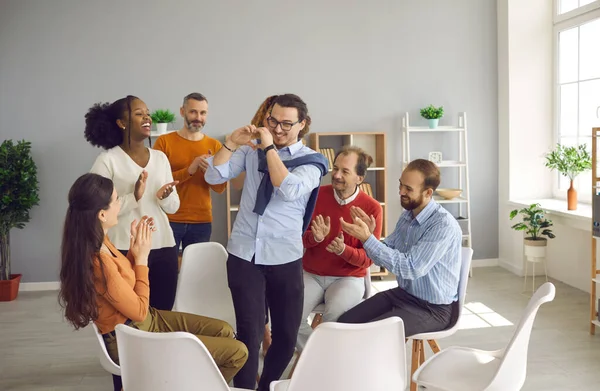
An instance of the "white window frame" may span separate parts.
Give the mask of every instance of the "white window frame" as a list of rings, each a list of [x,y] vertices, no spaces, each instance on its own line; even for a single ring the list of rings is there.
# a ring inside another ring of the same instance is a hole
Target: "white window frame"
[[[563,14],[558,14],[560,0],[554,0],[553,51],[554,51],[553,62],[553,87],[554,94],[553,101],[554,111],[553,125],[554,146],[560,140],[559,136],[560,118],[560,93],[559,70],[559,33],[572,28],[580,26],[596,19],[600,19],[600,0],[596,1]],[[587,203],[591,203],[591,183],[579,183],[577,189],[580,202]],[[558,199],[566,199],[567,195],[565,189],[560,189],[560,173],[554,176],[553,187],[553,198]]]

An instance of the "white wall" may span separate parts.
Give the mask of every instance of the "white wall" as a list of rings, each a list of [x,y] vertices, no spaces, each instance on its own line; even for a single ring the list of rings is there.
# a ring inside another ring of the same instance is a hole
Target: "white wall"
[[[538,198],[552,198],[552,173],[544,165],[544,154],[553,146],[553,44],[552,39],[553,14],[552,1],[540,0],[521,1],[517,0],[498,0],[498,13],[499,131],[499,264],[519,275],[523,275],[523,234],[509,228],[515,223],[508,218],[510,211],[522,207],[508,201]],[[588,292],[590,287],[589,278],[591,242],[590,233],[590,224],[585,221],[553,214],[548,214],[554,223],[554,231],[557,237],[548,242],[547,259],[549,276]],[[544,271],[538,269],[536,275]]]
[[[147,1],[3,0],[0,13],[0,138],[24,138],[32,141],[41,184],[41,205],[32,210],[32,221],[25,229],[12,231],[13,272],[24,274],[23,282],[57,281],[59,266],[59,250],[67,191],[77,177],[88,171],[99,150],[88,145],[83,138],[84,114],[94,102],[113,101],[129,93],[139,96],[152,108],[178,108],[184,95],[195,90],[207,95],[210,107],[206,133],[218,138],[249,121],[264,98],[274,93],[295,92],[306,100],[313,119],[312,131],[385,131],[388,135],[389,220],[392,228],[401,210],[396,187],[401,168],[400,117],[407,110],[416,119],[419,108],[431,103],[444,105],[448,114],[444,121],[455,122],[458,111],[467,111],[469,118],[474,258],[498,258],[497,226],[497,151],[496,8],[494,0],[416,1],[402,0],[288,2],[272,0],[252,1]],[[225,196],[215,196],[213,240],[226,242]]]

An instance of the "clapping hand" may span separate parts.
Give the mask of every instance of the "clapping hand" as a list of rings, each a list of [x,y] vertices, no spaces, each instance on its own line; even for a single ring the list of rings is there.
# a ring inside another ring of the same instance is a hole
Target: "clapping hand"
[[[376,220],[374,216],[372,215],[368,216],[361,208],[356,206],[352,206],[350,209],[350,213],[353,220],[357,219],[358,218],[368,225],[371,234],[374,233],[376,226]]]
[[[130,248],[129,250],[132,254],[136,265],[140,265],[147,266],[149,253],[151,249],[151,238],[152,234],[155,230],[153,218],[148,218],[148,216],[143,216],[139,223],[135,219],[131,224],[130,233]]]
[[[157,191],[156,195],[159,200],[163,200],[169,196],[173,191],[175,186],[180,182],[178,181],[174,181],[164,185]]]
[[[311,229],[314,239],[318,242],[322,242],[329,233],[330,231],[330,217],[328,216],[324,219],[322,215],[318,215],[311,221]]]
[[[339,255],[344,251],[345,247],[343,232],[340,232],[330,243],[326,248],[327,251],[333,253],[337,255]]]
[[[134,193],[134,194],[136,201],[139,201],[142,197],[144,193],[146,184],[146,181],[148,176],[148,172],[144,170],[143,170],[135,184]]]
[[[343,232],[347,233],[352,236],[364,243],[371,235],[371,232],[369,227],[361,218],[357,217],[353,217],[353,223],[348,223],[344,221],[343,217],[340,217],[340,221]]]

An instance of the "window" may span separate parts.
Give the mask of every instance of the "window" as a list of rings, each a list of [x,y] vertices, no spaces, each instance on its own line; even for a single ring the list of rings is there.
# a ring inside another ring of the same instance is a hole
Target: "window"
[[[586,145],[591,153],[591,127],[600,126],[600,1],[580,0],[558,0],[558,14],[570,12],[569,17],[555,23],[555,99],[555,118],[556,142],[569,146]],[[578,176],[574,183],[582,202],[591,202],[591,170]],[[566,191],[569,187],[569,179],[557,173],[557,178],[554,194],[555,198],[566,198]]]

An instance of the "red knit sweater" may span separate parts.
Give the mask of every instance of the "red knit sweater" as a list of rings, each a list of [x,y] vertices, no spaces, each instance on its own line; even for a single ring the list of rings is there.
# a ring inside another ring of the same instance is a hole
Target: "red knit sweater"
[[[350,206],[358,206],[369,215],[373,215],[376,220],[376,227],[374,235],[378,240],[381,236],[382,224],[382,208],[378,201],[360,190],[354,201],[346,205],[340,205],[334,197],[334,191],[331,185],[321,186],[313,214],[313,218],[320,214],[324,217],[330,216],[331,229],[327,237],[320,244],[315,241],[310,226],[303,236],[303,243],[306,250],[303,259],[303,267],[307,272],[324,276],[347,276],[364,277],[367,269],[373,262],[368,258],[360,240],[344,233],[345,251],[339,256],[326,250],[329,243],[342,231],[339,220],[342,216],[347,223],[352,221],[350,210]]]

